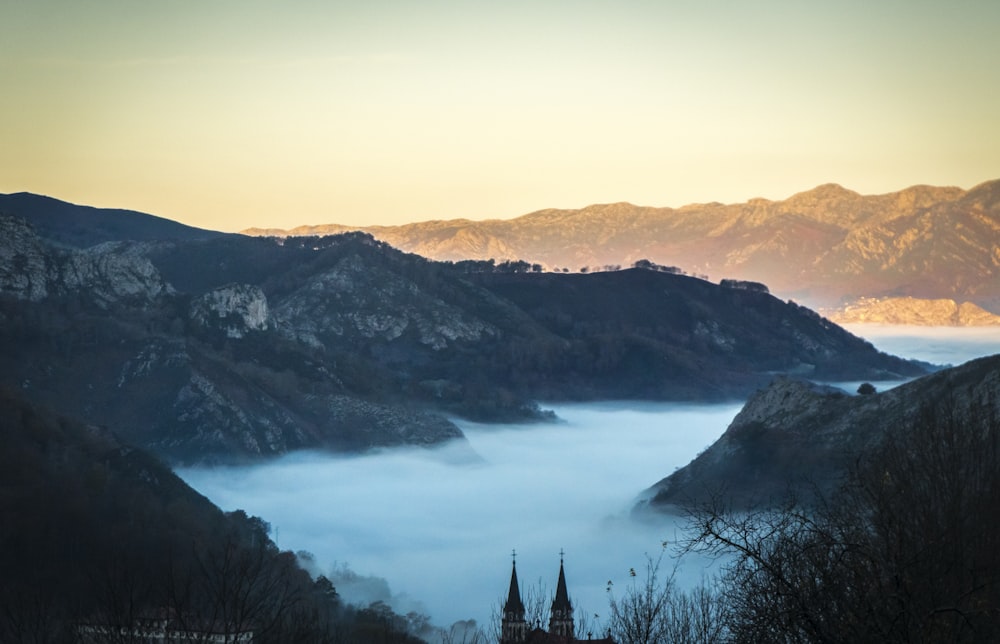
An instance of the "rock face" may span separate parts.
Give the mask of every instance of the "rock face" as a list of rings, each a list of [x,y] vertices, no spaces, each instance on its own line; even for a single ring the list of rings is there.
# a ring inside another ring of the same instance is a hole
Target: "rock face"
[[[233,284],[215,289],[198,297],[192,302],[190,316],[193,321],[204,327],[216,326],[222,330],[228,338],[240,339],[251,331],[265,331],[272,323],[266,296],[257,285]]]
[[[923,300],[909,297],[903,298],[864,298],[834,311],[826,312],[827,317],[837,324],[854,324],[861,323],[884,324],[903,324],[933,326],[1000,326],[1000,316],[995,315],[970,302],[957,303],[950,299]]]
[[[885,392],[866,395],[849,395],[845,392],[783,377],[751,397],[720,439],[687,465],[649,488],[639,509],[669,512],[718,497],[737,507],[780,502],[792,491],[807,497],[817,490],[827,492],[839,483],[857,456],[876,445],[890,428],[905,427],[928,410],[962,419],[985,413],[992,419],[1000,419],[1000,356],[992,356],[929,375]]]
[[[1000,313],[1000,181],[992,181],[967,190],[946,187],[916,186],[891,194],[864,196],[831,183],[780,201],[754,199],[742,204],[694,204],[675,209],[645,207],[624,203],[596,205],[577,210],[543,210],[509,220],[473,221],[433,221],[393,227],[372,227],[362,229],[396,247],[438,260],[483,259],[519,259],[542,264],[551,269],[629,265],[643,259],[680,267],[693,274],[764,282],[775,292],[819,308],[840,306],[843,301],[866,297],[947,298],[974,303]],[[305,226],[289,230],[247,230],[248,234],[285,235],[313,235],[344,231],[345,226]]]
[[[457,341],[477,341],[484,337],[498,335],[498,330],[486,321],[471,316],[459,308],[441,300],[412,281],[404,279],[382,267],[369,265],[358,255],[349,255],[329,269],[310,277],[296,292],[283,299],[275,314],[279,327],[286,336],[317,346],[324,346],[324,339],[336,343],[351,339],[393,341],[408,333],[414,333],[419,343],[432,349],[442,349]]]
[[[25,221],[16,217],[0,215],[0,292],[21,299],[37,302],[51,296],[84,292],[100,306],[106,308],[124,299],[137,300],[149,303],[170,290],[148,258],[149,246],[114,242],[105,242],[83,250],[48,248]]]
[[[123,242],[106,242],[81,251],[70,251],[56,267],[56,274],[51,277],[55,291],[84,292],[103,308],[107,308],[125,300],[139,301],[147,305],[151,304],[162,295],[170,293],[171,289],[147,257],[149,247]]]
[[[644,399],[698,401],[741,398],[781,372],[842,379],[892,379],[924,373],[921,367],[882,353],[807,309],[771,296],[763,285],[734,280],[725,287],[655,267],[583,275],[534,272],[528,264],[438,263],[400,252],[360,232],[325,238],[267,239],[233,236],[183,241],[108,241],[82,249],[55,244],[9,216],[0,225],[10,233],[0,241],[0,384],[19,389],[31,400],[113,431],[176,462],[250,459],[310,448],[354,451],[399,444],[433,444],[462,436],[447,414],[485,421],[547,419],[534,400]]]
[[[49,270],[48,265],[48,253],[43,243],[35,234],[33,230],[23,219],[0,215],[0,292],[18,299],[33,301],[40,301],[48,295]]]

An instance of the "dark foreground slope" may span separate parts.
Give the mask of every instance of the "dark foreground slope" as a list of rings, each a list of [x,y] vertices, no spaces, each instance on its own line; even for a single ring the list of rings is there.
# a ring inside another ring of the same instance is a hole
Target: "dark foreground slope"
[[[780,372],[847,379],[890,379],[923,373],[920,366],[883,354],[807,309],[778,300],[752,284],[719,285],[669,272],[639,269],[584,275],[542,274],[520,264],[438,263],[398,251],[363,234],[281,240],[232,236],[184,241],[105,242],[81,250],[57,246],[20,219],[0,215],[0,382],[64,413],[120,431],[130,440],[178,462],[253,458],[309,448],[354,451],[401,444],[431,445],[462,436],[445,414],[487,421],[545,418],[533,401],[626,398],[702,401],[745,396]]]
[[[313,581],[290,552],[280,552],[267,536],[267,524],[240,511],[224,514],[148,453],[125,444],[107,430],[75,422],[25,402],[18,394],[0,389],[0,642],[73,642],[81,624],[126,628],[151,615],[171,615],[177,628],[255,633],[255,642],[385,641],[408,641],[404,634],[393,633],[370,614],[342,605],[327,580]]]
[[[1000,422],[1000,356],[992,356],[929,375],[882,393],[857,396],[783,377],[752,396],[720,439],[689,464],[665,478],[647,491],[648,499],[639,508],[668,511],[717,499],[738,507],[782,502],[790,492],[808,496],[817,491],[828,494],[842,482],[847,471],[861,456],[876,448],[890,431],[917,425],[923,415],[931,413],[973,431],[982,422]]]

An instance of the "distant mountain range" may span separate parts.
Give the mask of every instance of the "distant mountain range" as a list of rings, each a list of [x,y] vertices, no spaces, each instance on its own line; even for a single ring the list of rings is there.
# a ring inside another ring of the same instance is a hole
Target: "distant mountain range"
[[[347,227],[336,224],[279,229],[247,229],[247,235],[319,235],[361,229],[400,249],[438,260],[485,259],[518,259],[575,272],[583,267],[628,266],[641,259],[679,267],[692,274],[765,282],[779,296],[790,297],[816,308],[836,308],[859,298],[905,297],[967,301],[1000,314],[1000,180],[984,183],[967,191],[952,187],[915,186],[890,194],[865,196],[830,183],[780,201],[756,199],[736,204],[694,204],[675,209],[637,206],[627,203],[596,205],[577,210],[546,209],[509,220],[469,220],[431,221],[398,226]]]
[[[891,379],[922,374],[926,367],[889,356],[805,308],[774,298],[760,284],[734,281],[716,285],[649,263],[635,269],[587,274],[540,273],[526,263],[436,262],[401,252],[361,232],[322,238],[266,239],[201,231],[127,212],[59,206],[65,215],[36,229],[32,202],[50,208],[50,199],[21,197],[17,216],[0,215],[0,382],[34,402],[109,429],[176,462],[256,458],[309,447],[353,451],[398,444],[431,444],[462,436],[447,414],[482,420],[547,419],[534,400],[642,399],[704,401],[742,398],[781,372],[831,379]],[[137,225],[146,241],[122,241]],[[111,224],[89,229],[91,218]]]
[[[817,491],[828,493],[843,481],[845,474],[860,456],[878,446],[890,430],[905,428],[920,420],[922,415],[932,414],[940,421],[956,423],[965,431],[977,431],[980,422],[995,422],[1000,412],[1000,354],[931,374],[892,389],[863,395],[849,395],[840,390],[784,377],[752,395],[723,435],[690,463],[671,474],[650,488],[639,508],[671,512],[719,499],[736,508],[755,505],[781,504],[790,492],[804,499]]]

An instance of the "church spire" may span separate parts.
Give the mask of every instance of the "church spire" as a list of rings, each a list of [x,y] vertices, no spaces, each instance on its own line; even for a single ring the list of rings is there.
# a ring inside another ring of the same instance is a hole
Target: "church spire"
[[[516,612],[523,615],[525,609],[520,597],[518,579],[516,569],[516,559],[512,565],[512,572],[508,596],[504,609],[504,613]]]
[[[501,622],[501,644],[511,644],[519,642],[524,642],[527,636],[528,626],[525,620],[525,608],[520,596],[516,567],[516,551],[512,551],[512,572],[508,597],[503,609],[503,616]]]
[[[562,636],[570,640],[574,639],[574,624],[572,614],[573,610],[569,599],[565,577],[563,561],[564,552],[560,550],[560,566],[556,594],[551,606],[549,633]]]

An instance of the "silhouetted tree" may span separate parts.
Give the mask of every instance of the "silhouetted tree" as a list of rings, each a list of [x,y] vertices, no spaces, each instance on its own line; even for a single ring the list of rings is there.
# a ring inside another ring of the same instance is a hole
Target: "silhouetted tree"
[[[861,395],[871,395],[877,392],[876,388],[870,383],[866,382],[860,385],[857,390],[857,393]]]

